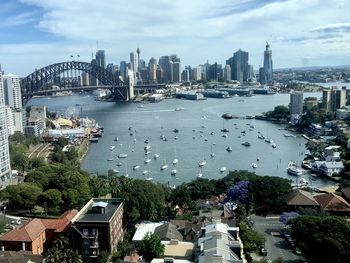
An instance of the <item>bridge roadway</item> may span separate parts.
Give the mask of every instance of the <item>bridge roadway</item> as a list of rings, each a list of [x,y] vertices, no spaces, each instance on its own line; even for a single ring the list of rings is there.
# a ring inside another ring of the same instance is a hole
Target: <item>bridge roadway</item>
[[[54,90],[50,89],[37,91],[30,94],[22,94],[23,96],[32,95],[30,96],[41,95],[46,95],[58,92],[63,92],[74,91],[78,92],[83,91],[91,91],[99,89],[111,89],[114,87],[110,85],[102,85],[100,86],[86,86],[72,87]],[[137,91],[146,90],[154,90],[167,88],[165,84],[144,84],[142,85],[134,85],[134,90],[139,90]],[[126,85],[122,85],[124,86],[118,86],[114,88],[121,89],[119,90],[130,88]]]

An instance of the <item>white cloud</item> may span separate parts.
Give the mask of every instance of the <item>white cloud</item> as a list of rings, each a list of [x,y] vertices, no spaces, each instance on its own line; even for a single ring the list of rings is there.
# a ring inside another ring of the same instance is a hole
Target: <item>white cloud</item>
[[[128,60],[130,51],[134,50],[138,45],[141,49],[141,55],[146,61],[152,56],[157,58],[162,55],[176,53],[182,58],[183,64],[194,64],[203,63],[207,59],[211,62],[217,61],[222,64],[234,51],[241,48],[250,52],[250,61],[256,68],[261,63],[265,40],[270,41],[273,52],[274,65],[278,67],[299,66],[302,58],[307,56],[316,57],[330,49],[335,55],[332,61],[325,59],[324,64],[337,63],[339,54],[349,55],[348,42],[349,36],[345,34],[337,35],[327,39],[320,31],[348,26],[349,22],[342,19],[347,19],[350,1],[335,0],[330,3],[323,0],[275,0],[264,1],[256,0],[175,0],[135,0],[131,1],[121,0],[44,0],[20,0],[26,4],[32,5],[42,11],[41,21],[37,23],[36,28],[56,37],[62,41],[48,44],[24,43],[18,46],[12,45],[13,49],[22,48],[28,52],[17,51],[25,57],[31,57],[31,64],[18,70],[28,73],[34,67],[69,57],[70,53],[79,53],[89,61],[91,52],[96,50],[98,40],[99,48],[105,49],[109,62],[119,63],[121,59]],[[7,57],[1,46],[0,53],[3,61]],[[42,56],[33,56],[38,46]]]

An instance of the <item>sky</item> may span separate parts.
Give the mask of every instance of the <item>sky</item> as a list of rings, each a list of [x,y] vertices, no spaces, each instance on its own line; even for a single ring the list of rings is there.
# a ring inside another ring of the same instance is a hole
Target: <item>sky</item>
[[[223,64],[238,48],[249,52],[249,61],[256,71],[263,62],[263,52],[267,40],[272,50],[274,68],[284,68],[306,66],[330,66],[350,64],[350,0],[163,0],[0,0],[0,62],[3,71],[23,77],[42,67],[52,64],[72,60],[71,55],[76,60],[91,61],[92,55],[99,49],[105,49],[107,62],[117,64],[122,60],[130,61],[129,53],[140,47],[141,53],[140,57],[147,62],[152,56],[158,60],[161,55],[177,54],[181,59],[182,66],[204,64],[207,60],[211,63],[217,62]]]

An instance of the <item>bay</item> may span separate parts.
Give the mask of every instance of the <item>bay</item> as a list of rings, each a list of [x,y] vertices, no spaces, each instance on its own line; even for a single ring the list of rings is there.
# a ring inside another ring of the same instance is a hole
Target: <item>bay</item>
[[[289,94],[264,95],[258,95],[251,97],[235,97],[227,99],[209,99],[202,101],[194,101],[174,99],[167,99],[159,103],[152,104],[101,102],[95,101],[92,95],[83,94],[60,97],[34,98],[27,105],[46,105],[50,111],[66,115],[87,116],[96,120],[104,129],[103,137],[99,139],[98,143],[91,144],[90,150],[82,164],[82,169],[93,175],[100,174],[106,174],[108,170],[118,170],[120,174],[127,174],[133,178],[144,179],[152,176],[154,181],[171,185],[176,185],[196,179],[198,173],[203,173],[202,178],[217,179],[223,177],[231,170],[247,170],[262,175],[278,176],[296,181],[297,177],[286,174],[286,166],[291,159],[300,165],[303,159],[305,150],[305,139],[297,133],[296,138],[283,136],[288,131],[282,130],[283,126],[269,122],[252,119],[243,119],[247,115],[255,115],[271,110],[278,105],[289,106]],[[302,175],[314,186],[321,187],[331,183],[321,178],[311,182],[309,175]],[[258,138],[259,133],[269,137],[278,146],[274,149],[270,144]],[[242,119],[222,120],[221,115],[227,112],[234,114]],[[145,156],[144,146],[146,138],[150,147],[151,155]],[[227,138],[222,137],[222,128],[228,128]],[[200,169],[197,163],[206,159],[206,164]],[[120,153],[128,154],[128,158],[118,159]],[[303,96],[320,96],[320,93],[310,93]],[[161,172],[160,167],[166,163],[169,167]],[[145,158],[151,158],[150,164],[144,164]],[[250,147],[243,146],[242,142],[250,142]],[[170,174],[174,168],[177,172],[176,177]],[[175,165],[171,164],[176,157],[179,162]],[[219,172],[222,167],[228,168],[224,173]],[[155,153],[160,154],[158,159],[152,158]],[[232,147],[232,152],[227,152],[226,147]],[[132,168],[136,165],[141,166],[136,171]],[[257,163],[257,168],[252,168],[252,163]],[[160,139],[161,134],[165,137],[167,141]],[[209,156],[212,152],[216,153],[214,157]],[[149,171],[147,175],[142,174],[145,170]],[[175,134],[174,130],[178,128],[179,132]],[[112,151],[109,146],[116,146]],[[119,138],[118,142],[114,141],[115,137]],[[184,110],[175,110],[177,107]],[[115,165],[121,162],[121,166]]]

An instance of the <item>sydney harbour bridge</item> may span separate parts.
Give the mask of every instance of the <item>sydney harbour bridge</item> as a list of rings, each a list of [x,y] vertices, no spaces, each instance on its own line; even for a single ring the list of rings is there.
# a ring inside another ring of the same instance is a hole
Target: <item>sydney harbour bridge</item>
[[[135,85],[131,81],[125,82],[120,78],[118,74],[97,65],[85,62],[75,61],[68,61],[49,65],[35,71],[21,80],[21,88],[23,103],[27,102],[32,97],[38,95],[50,95],[58,92],[79,91],[89,91],[97,89],[109,89],[115,101],[127,101],[133,98],[135,91],[150,91],[165,87],[165,84],[153,84]],[[88,79],[88,81],[83,81],[83,78]]]

